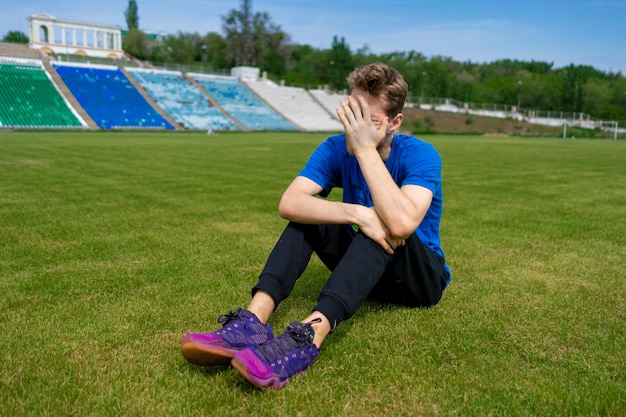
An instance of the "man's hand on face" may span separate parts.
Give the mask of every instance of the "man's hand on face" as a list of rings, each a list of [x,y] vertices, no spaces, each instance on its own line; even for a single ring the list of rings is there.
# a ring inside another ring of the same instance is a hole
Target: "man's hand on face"
[[[350,96],[347,103],[342,101],[340,106],[337,110],[337,114],[341,121],[344,127],[346,135],[346,146],[348,153],[355,156],[364,151],[377,148],[385,137],[387,130],[389,119],[386,115],[379,121],[372,121],[372,117],[370,107],[362,95],[357,98]]]

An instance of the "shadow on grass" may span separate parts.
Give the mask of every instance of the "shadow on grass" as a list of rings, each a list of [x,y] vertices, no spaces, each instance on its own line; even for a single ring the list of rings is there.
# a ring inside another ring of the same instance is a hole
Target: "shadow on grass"
[[[187,376],[191,376],[203,378],[206,382],[207,386],[216,387],[220,387],[220,389],[231,391],[236,390],[246,394],[258,392],[263,392],[267,391],[256,387],[248,382],[233,368],[229,365],[201,366],[196,365],[186,362],[182,357],[178,368],[180,373]]]

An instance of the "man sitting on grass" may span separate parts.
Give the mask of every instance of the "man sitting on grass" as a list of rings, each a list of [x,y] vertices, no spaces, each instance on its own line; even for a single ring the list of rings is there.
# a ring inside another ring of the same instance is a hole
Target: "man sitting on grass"
[[[316,149],[305,166],[283,194],[279,206],[279,214],[289,222],[270,255],[255,287],[248,307],[219,317],[218,322],[224,326],[215,332],[186,334],[181,341],[181,352],[189,362],[204,366],[230,363],[246,380],[261,388],[280,388],[295,375],[304,371],[314,362],[327,335],[341,322],[351,317],[368,296],[377,300],[415,307],[429,307],[437,304],[451,278],[440,244],[439,224],[442,212],[441,159],[433,146],[414,137],[397,133],[403,119],[402,111],[407,93],[407,84],[396,70],[380,62],[356,68],[348,78],[351,94],[336,110],[346,134],[331,136]],[[289,294],[307,266],[314,251],[331,272],[310,315],[289,325],[285,332],[276,337],[267,323],[272,313]],[[343,189],[343,202],[337,202],[324,199],[335,186]]]

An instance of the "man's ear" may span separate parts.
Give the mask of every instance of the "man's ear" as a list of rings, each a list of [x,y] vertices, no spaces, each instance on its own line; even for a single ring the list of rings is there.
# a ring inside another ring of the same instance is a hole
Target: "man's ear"
[[[388,133],[393,133],[397,131],[400,127],[402,123],[403,119],[403,115],[402,113],[398,113],[389,123],[387,129]]]

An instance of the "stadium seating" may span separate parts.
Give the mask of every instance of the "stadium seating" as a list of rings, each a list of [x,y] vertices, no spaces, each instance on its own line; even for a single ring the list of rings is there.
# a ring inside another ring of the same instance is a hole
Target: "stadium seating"
[[[132,128],[175,129],[172,125],[155,110],[150,105],[119,68],[113,66],[69,64],[53,63],[55,68],[79,103],[99,127],[103,129]]]
[[[231,120],[220,112],[218,108],[212,106],[207,97],[195,86],[183,77],[180,72],[168,71],[146,70],[128,68],[127,70],[167,114],[173,119],[188,129],[197,130],[240,130]]]
[[[45,128],[82,128],[84,124],[73,111],[55,87],[45,70],[41,61],[15,58],[0,58],[0,127]]]
[[[342,131],[342,126],[337,117],[333,117],[335,109],[330,113],[323,107],[303,88],[280,86],[269,80],[260,79],[255,81],[251,80],[245,81],[246,85],[259,96],[263,98],[268,104],[278,111],[293,123],[306,131],[322,131],[327,132]]]
[[[269,107],[236,78],[230,77],[211,76],[199,74],[189,74],[201,85],[206,89],[209,94],[217,101],[222,108],[236,119],[249,130],[298,130],[295,126]]]
[[[317,89],[315,90],[309,90],[309,93],[329,112],[330,112],[335,116],[337,107],[339,107],[342,100],[344,101],[347,99],[347,95],[343,94],[335,93],[328,92],[322,89]]]

